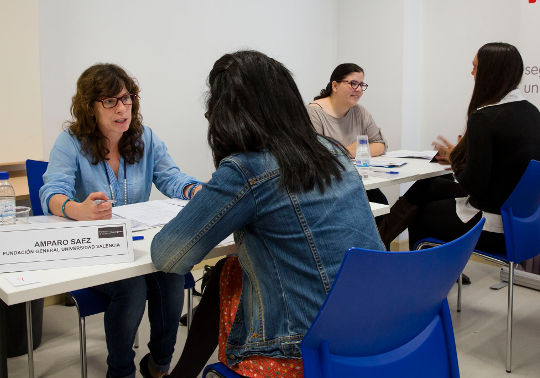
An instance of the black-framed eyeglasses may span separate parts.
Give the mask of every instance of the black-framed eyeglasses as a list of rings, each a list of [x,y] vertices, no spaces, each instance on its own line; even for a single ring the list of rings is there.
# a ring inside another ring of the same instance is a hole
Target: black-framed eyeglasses
[[[138,95],[134,94],[126,94],[119,97],[110,97],[96,100],[97,102],[101,102],[103,107],[107,109],[114,108],[117,104],[119,100],[125,105],[132,105],[135,97]]]
[[[349,84],[350,85],[352,89],[357,90],[359,86],[360,87],[361,87],[363,91],[366,91],[369,85],[363,82],[359,82],[355,80],[350,80],[352,81],[346,80],[342,80],[339,82],[344,82]]]

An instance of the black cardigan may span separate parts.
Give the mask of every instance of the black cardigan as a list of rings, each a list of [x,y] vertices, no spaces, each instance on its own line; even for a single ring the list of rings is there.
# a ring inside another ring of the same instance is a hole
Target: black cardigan
[[[467,125],[467,143],[466,164],[464,170],[455,175],[457,180],[469,195],[471,204],[478,209],[493,213],[500,213],[500,207],[511,193],[521,177],[531,159],[540,160],[540,114],[537,108],[526,100],[493,106],[489,106],[476,111],[470,115]]]

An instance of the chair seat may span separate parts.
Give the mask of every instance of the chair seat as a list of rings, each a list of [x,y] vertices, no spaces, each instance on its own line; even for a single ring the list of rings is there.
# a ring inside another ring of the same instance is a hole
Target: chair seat
[[[97,314],[105,311],[109,303],[109,299],[107,296],[96,290],[91,288],[82,289],[69,292],[69,293],[73,298],[79,311],[79,315],[82,317],[85,317]]]
[[[506,250],[506,254],[495,254],[474,249],[473,253],[508,264],[509,269],[508,288],[508,299],[506,349],[506,371],[511,373],[512,346],[513,298],[514,270],[516,262],[517,264],[540,255],[540,161],[531,160],[521,178],[500,209],[501,217],[503,225]],[[458,295],[457,312],[461,311],[461,280],[458,280]],[[438,244],[440,240],[429,238],[417,243],[417,247],[422,242]]]

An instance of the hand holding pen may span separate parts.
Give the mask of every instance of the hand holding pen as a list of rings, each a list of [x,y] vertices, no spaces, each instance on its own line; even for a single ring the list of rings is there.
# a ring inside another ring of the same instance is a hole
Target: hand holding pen
[[[86,199],[80,203],[77,203],[75,207],[76,207],[77,217],[73,219],[84,220],[102,220],[111,219],[112,215],[112,207],[113,201],[109,199],[107,195],[103,192],[94,192],[90,193]]]
[[[115,200],[111,200],[109,199],[105,200],[101,199],[96,199],[98,200],[94,200],[93,203],[97,205],[101,204],[106,202],[112,204],[110,205],[114,205],[116,202]]]

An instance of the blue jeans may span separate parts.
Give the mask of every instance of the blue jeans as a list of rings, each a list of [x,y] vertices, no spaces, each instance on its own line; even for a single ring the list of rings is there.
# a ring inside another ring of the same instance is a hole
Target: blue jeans
[[[183,305],[184,289],[184,276],[171,273],[156,272],[146,275],[100,285],[93,288],[110,297],[110,303],[105,313],[104,322],[108,354],[107,360],[108,368],[108,375],[113,378],[135,377],[135,365],[133,361],[135,354],[132,348],[137,331],[145,309],[146,299],[148,299],[148,314],[151,330],[148,346],[150,351],[150,363],[155,370],[162,372],[168,371],[176,340],[176,336]]]

